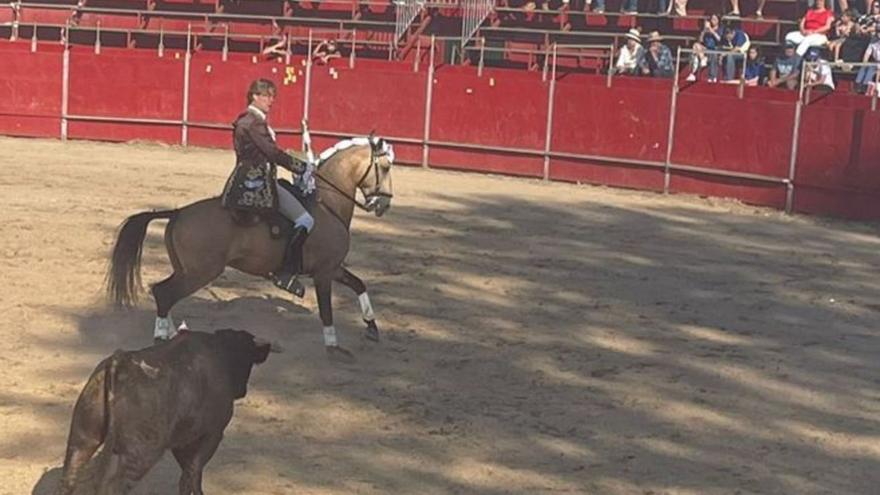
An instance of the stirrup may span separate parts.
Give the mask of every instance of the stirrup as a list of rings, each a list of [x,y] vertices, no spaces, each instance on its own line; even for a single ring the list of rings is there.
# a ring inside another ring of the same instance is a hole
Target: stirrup
[[[305,293],[305,289],[301,282],[298,279],[298,275],[295,275],[284,272],[273,275],[272,279],[274,284],[279,288],[288,292],[300,298],[303,298]]]

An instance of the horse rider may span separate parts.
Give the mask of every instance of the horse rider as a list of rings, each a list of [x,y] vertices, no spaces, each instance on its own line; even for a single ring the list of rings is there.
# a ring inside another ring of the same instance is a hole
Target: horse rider
[[[267,119],[277,93],[276,85],[268,79],[257,79],[251,83],[247,93],[248,108],[238,116],[233,124],[233,137],[236,156],[236,165],[225,186],[222,196],[222,206],[231,209],[264,212],[275,210],[294,224],[294,232],[286,249],[281,269],[272,275],[273,282],[281,289],[302,296],[303,289],[297,278],[302,269],[302,245],[314,225],[314,219],[292,193],[276,184],[276,166],[281,166],[296,174],[301,174],[307,168],[307,161],[303,158],[289,154],[277,146],[274,131],[268,124]]]

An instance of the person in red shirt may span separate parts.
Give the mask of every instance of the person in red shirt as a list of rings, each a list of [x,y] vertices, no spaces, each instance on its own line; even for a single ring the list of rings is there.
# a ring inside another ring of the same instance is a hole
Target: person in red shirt
[[[800,30],[789,32],[785,38],[786,42],[797,44],[796,52],[802,58],[809,48],[815,46],[820,47],[825,46],[828,42],[827,35],[831,30],[834,17],[833,13],[829,10],[825,8],[825,0],[816,0],[813,8],[807,12],[800,22]]]

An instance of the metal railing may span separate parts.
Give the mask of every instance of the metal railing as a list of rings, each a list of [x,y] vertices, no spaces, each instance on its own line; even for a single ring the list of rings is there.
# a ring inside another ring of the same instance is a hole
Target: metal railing
[[[467,46],[471,39],[494,8],[494,0],[462,0],[462,21],[461,44],[463,48]]]
[[[418,17],[425,5],[425,0],[394,0],[396,12],[395,31],[395,42],[400,43],[404,37],[408,32],[413,21]]]

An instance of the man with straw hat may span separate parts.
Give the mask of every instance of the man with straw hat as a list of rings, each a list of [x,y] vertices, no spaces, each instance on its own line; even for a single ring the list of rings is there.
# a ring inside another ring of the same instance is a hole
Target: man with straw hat
[[[638,66],[644,54],[644,49],[641,44],[640,32],[636,29],[630,29],[624,36],[625,40],[625,44],[621,47],[618,59],[614,69],[617,74],[625,74],[634,75],[638,74]]]
[[[664,40],[658,31],[652,31],[649,35],[647,39],[649,46],[640,64],[641,73],[646,76],[657,77],[673,77],[675,69],[673,57],[670,48],[661,42]]]

